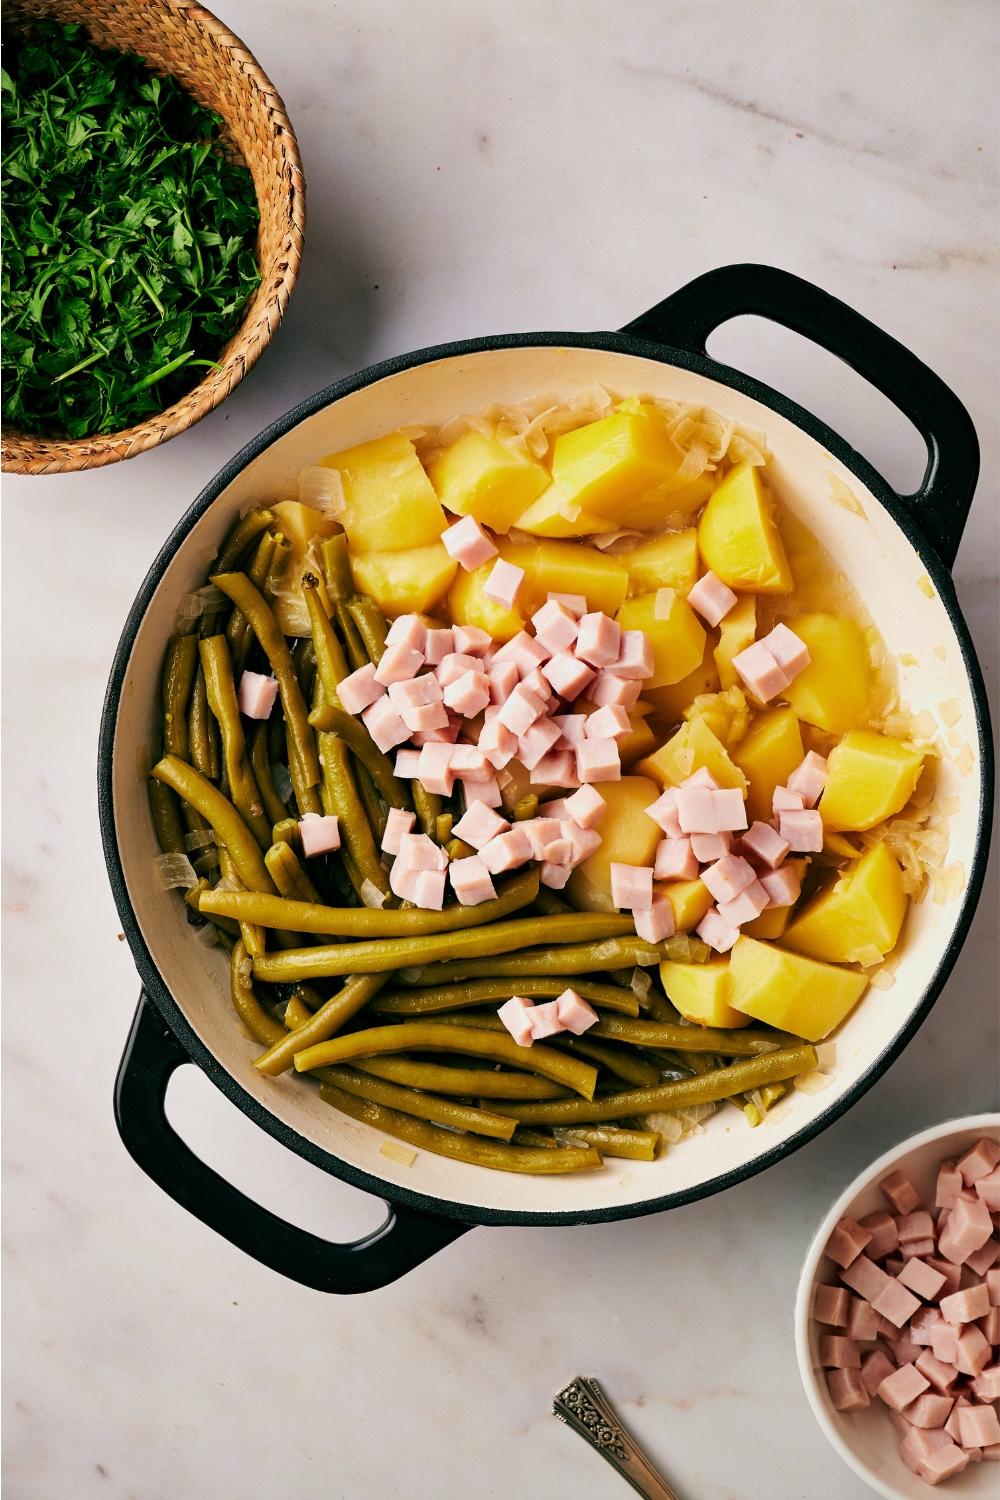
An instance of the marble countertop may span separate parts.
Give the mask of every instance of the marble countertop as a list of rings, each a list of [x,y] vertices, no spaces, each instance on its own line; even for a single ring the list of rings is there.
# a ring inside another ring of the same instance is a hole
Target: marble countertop
[[[705,269],[735,261],[771,262],[817,282],[878,322],[939,372],[972,411],[984,446],[983,476],[955,573],[996,708],[997,456],[994,7],[984,2],[839,0],[630,4],[363,0],[218,0],[217,11],[255,53],[282,93],[302,146],[310,211],[304,269],[283,328],[255,371],[218,412],[166,446],[125,464],[69,477],[5,479],[6,663],[7,1492],[11,1500],[264,1500],[292,1492],[303,1500],[451,1500],[504,1495],[592,1500],[624,1496],[624,1483],[549,1412],[552,1394],[575,1373],[595,1374],[684,1500],[860,1500],[869,1492],[828,1448],[807,1407],[795,1365],[790,1316],[799,1266],[814,1227],[844,1183],[888,1145],[937,1120],[995,1106],[996,865],[959,963],[927,1023],[881,1082],[837,1124],[764,1177],[667,1215],[597,1227],[476,1229],[397,1284],[363,1298],[329,1298],[278,1278],[203,1227],[149,1182],[123,1150],[112,1122],[112,1083],[139,989],[107,883],[98,834],[94,764],[103,690],[125,614],[155,552],[197,492],[246,440],[313,390],[380,358],[429,344],[499,331],[617,328]],[[168,1094],[170,1117],[198,1153],[269,1207],[330,1238],[355,1237],[382,1220],[382,1204],[300,1162],[243,1118],[195,1068],[182,1068]],[[923,446],[904,418],[844,366],[790,334],[744,319],[714,335],[710,351],[790,393],[848,438],[901,490],[917,485]]]

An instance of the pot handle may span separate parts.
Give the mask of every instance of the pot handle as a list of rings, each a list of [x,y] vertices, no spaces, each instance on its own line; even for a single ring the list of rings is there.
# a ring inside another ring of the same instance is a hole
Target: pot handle
[[[372,1291],[396,1281],[474,1226],[389,1203],[389,1218],[375,1233],[354,1242],[332,1243],[287,1223],[243,1194],[203,1162],[187,1146],[169,1124],[164,1111],[164,1095],[173,1072],[191,1059],[143,990],[118,1072],[114,1096],[116,1124],[128,1152],[149,1177],[180,1205],[247,1254],[278,1273],[319,1291],[342,1294]]]
[[[928,461],[921,487],[913,494],[899,497],[928,537],[946,568],[953,566],[974,493],[979,470],[979,446],[970,414],[943,381],[910,351],[843,302],[793,274],[767,265],[744,264],[721,267],[697,278],[625,326],[622,331],[706,357],[706,338],[722,323],[747,313],[762,316],[809,338],[843,360],[886,395],[918,428],[927,446]]]

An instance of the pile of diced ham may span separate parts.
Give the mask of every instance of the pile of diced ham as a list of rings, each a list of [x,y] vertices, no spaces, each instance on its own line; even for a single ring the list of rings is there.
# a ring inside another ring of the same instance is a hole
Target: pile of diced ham
[[[849,1413],[867,1408],[874,1397],[883,1402],[899,1438],[900,1456],[910,1469],[933,1486],[981,1459],[1000,1460],[1000,1362],[1000,1276],[997,1226],[1000,1221],[1000,1146],[983,1138],[961,1157],[941,1162],[933,1211],[924,1208],[914,1187],[900,1170],[879,1184],[892,1212],[878,1211],[858,1221],[841,1219],[824,1252],[839,1268],[840,1285],[816,1286],[813,1319],[838,1331],[820,1334],[819,1355],[834,1408]]]
[[[516,1042],[523,1047],[530,1047],[534,1041],[568,1031],[577,1036],[581,1035],[599,1020],[597,1012],[573,990],[568,988],[553,1001],[539,1005],[524,997],[514,996],[498,1009],[498,1015]]]

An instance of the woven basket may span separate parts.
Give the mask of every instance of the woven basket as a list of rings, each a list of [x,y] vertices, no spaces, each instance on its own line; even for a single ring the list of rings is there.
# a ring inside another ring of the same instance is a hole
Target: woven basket
[[[142,55],[153,73],[172,73],[197,102],[222,116],[224,143],[252,172],[260,214],[257,253],[262,279],[239,330],[230,338],[219,357],[219,365],[177,403],[139,425],[107,436],[61,441],[3,429],[0,468],[8,472],[47,474],[97,467],[131,457],[172,438],[218,406],[255,363],[280,322],[297,276],[301,257],[305,219],[304,183],[296,140],[278,93],[241,41],[202,6],[189,0],[10,0],[4,7],[4,21],[16,25],[44,18],[86,26],[96,45]]]

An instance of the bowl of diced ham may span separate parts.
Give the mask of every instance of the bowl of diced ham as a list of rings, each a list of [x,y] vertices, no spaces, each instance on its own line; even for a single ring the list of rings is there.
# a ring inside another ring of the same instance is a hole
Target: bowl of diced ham
[[[881,1496],[914,1500],[936,1485],[968,1497],[995,1497],[1000,1489],[1000,1137],[1000,1115],[980,1115],[931,1127],[881,1157],[843,1192],[818,1229],[803,1267],[795,1312],[797,1352],[806,1393],[822,1429],[845,1462]]]

